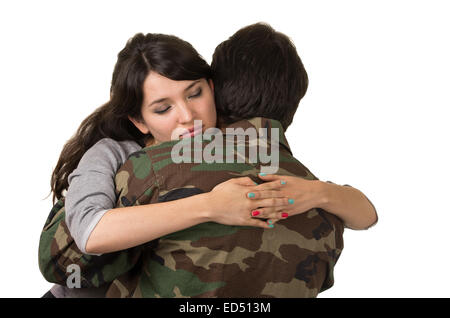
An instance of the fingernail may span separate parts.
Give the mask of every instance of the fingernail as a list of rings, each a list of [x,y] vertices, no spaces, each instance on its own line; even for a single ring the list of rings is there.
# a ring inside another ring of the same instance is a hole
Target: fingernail
[[[271,224],[273,223],[272,220],[269,220],[268,223]]]
[[[258,211],[253,211],[252,214],[252,216],[256,216],[260,214],[260,212]]]
[[[274,226],[275,225],[271,224],[270,223],[269,228],[274,228]]]
[[[266,176],[266,173],[259,173],[260,176]]]
[[[251,192],[251,193],[248,194],[248,197],[251,198],[255,197],[255,194]]]
[[[254,182],[255,185],[258,185],[258,183]]]
[[[288,213],[282,213],[282,217],[285,218],[289,217],[288,216]]]
[[[288,200],[289,204],[294,204],[294,200],[292,199],[290,199]]]
[[[281,181],[281,184],[284,185],[286,184],[286,181]]]

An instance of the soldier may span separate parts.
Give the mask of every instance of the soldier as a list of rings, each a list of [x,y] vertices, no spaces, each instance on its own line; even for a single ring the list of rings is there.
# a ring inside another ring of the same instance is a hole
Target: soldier
[[[270,56],[270,66],[253,69],[253,76],[246,67],[240,68],[230,64],[230,70],[237,72],[236,78],[246,78],[249,91],[252,87],[248,76],[279,84],[278,92],[269,97],[263,85],[256,92],[263,95],[254,98],[260,104],[254,105],[244,98],[250,94],[235,93],[235,101],[229,105],[245,110],[247,114],[232,111],[227,113],[226,106],[221,106],[218,111],[228,123],[234,121],[233,126],[243,128],[278,128],[280,144],[280,174],[301,176],[305,179],[283,176],[284,180],[269,176],[273,181],[257,187],[248,183],[248,179],[232,179],[216,187],[219,182],[245,175],[256,181],[260,165],[246,162],[245,167],[195,164],[171,164],[170,148],[175,144],[166,143],[146,148],[129,159],[116,176],[117,187],[120,192],[119,202],[124,206],[168,201],[194,194],[204,194],[218,192],[227,193],[226,186],[234,185],[228,189],[242,190],[242,186],[235,180],[247,185],[254,195],[253,199],[262,200],[268,194],[266,184],[277,190],[269,192],[281,198],[275,207],[248,211],[242,214],[246,222],[256,221],[254,217],[281,219],[275,228],[270,229],[266,223],[260,227],[243,227],[230,217],[233,207],[226,213],[205,212],[203,220],[215,221],[186,224],[176,218],[183,216],[180,210],[172,214],[160,209],[161,217],[172,217],[173,223],[183,223],[183,226],[145,236],[134,235],[131,241],[123,243],[127,232],[113,231],[118,240],[108,244],[100,243],[105,237],[108,241],[108,232],[120,213],[100,220],[89,238],[97,241],[89,252],[104,253],[138,245],[134,257],[125,258],[134,269],[113,282],[108,291],[109,296],[293,296],[313,296],[332,285],[332,270],[342,248],[342,223],[339,218],[320,209],[312,209],[322,205],[342,218],[348,225],[361,224],[361,217],[354,223],[348,222],[355,219],[352,213],[341,213],[342,207],[323,200],[319,200],[317,195],[301,208],[295,200],[292,205],[286,204],[287,187],[296,184],[304,188],[326,189],[348,194],[354,189],[322,184],[306,168],[293,158],[283,132],[290,123],[297,106],[307,87],[307,76],[294,48],[285,55]],[[293,47],[284,35],[274,32],[269,26],[255,25],[244,29],[218,47],[214,56],[213,66],[219,75],[220,54],[235,56],[230,60],[254,67],[266,45]],[[133,122],[143,134],[150,131],[155,135],[165,130],[158,130],[150,119],[153,115],[142,110],[143,120]],[[359,207],[366,205],[368,213],[363,218],[367,225],[374,222],[366,217],[375,211],[362,194]],[[157,112],[165,113],[176,106],[156,103]],[[149,223],[138,223],[149,232],[150,227],[159,228],[155,218]],[[220,86],[216,84],[215,94],[229,85],[230,78],[225,78]],[[277,104],[276,97],[284,96],[279,89],[286,93],[288,103]],[[218,205],[229,204],[230,197],[223,196]],[[247,55],[239,55],[240,44],[247,43],[243,48]],[[167,79],[155,77],[156,84],[164,84]],[[266,116],[280,121],[261,118],[250,119],[255,116]],[[200,93],[194,83],[192,87],[195,91],[191,97]],[[292,65],[286,56],[296,56]],[[296,78],[303,91],[291,81]],[[168,81],[169,86],[180,84]],[[261,41],[254,38],[262,34]],[[255,41],[245,41],[248,36]],[[260,179],[267,181],[266,177],[260,175]],[[288,82],[279,82],[283,77]],[[222,79],[215,78],[219,84]],[[291,88],[295,93],[289,94]],[[266,141],[272,139],[265,136]],[[280,183],[287,180],[287,184]]]

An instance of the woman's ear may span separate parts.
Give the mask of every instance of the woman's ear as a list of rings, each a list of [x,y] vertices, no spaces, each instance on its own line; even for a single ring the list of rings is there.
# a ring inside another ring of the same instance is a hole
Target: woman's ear
[[[139,131],[145,135],[149,133],[149,130],[145,124],[142,120],[136,119],[130,116],[128,116],[128,118],[135,126]]]
[[[208,83],[211,89],[213,96],[214,98],[214,84],[212,79],[210,79],[209,78]]]

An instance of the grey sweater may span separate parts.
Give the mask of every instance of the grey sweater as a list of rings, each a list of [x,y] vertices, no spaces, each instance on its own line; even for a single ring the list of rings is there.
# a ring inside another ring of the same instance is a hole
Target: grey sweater
[[[104,214],[109,210],[115,207],[116,203],[115,183],[114,181],[115,175],[119,168],[127,159],[130,154],[139,150],[142,148],[136,142],[130,141],[123,141],[119,142],[109,138],[104,138],[99,141],[84,154],[77,167],[69,176],[68,180],[69,184],[65,200],[66,218],[66,222],[72,236],[79,249],[86,254],[86,243],[91,233]]]

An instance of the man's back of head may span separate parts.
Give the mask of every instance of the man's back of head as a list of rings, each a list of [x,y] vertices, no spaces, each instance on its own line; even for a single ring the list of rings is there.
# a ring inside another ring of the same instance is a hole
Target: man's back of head
[[[258,23],[242,28],[227,40],[218,45],[213,55],[212,64],[216,103],[218,114],[228,123],[243,119],[255,117],[264,117],[279,120],[285,129],[290,125],[301,98],[305,95],[308,85],[308,77],[301,60],[294,45],[286,35],[276,31],[268,25],[263,23]]]

